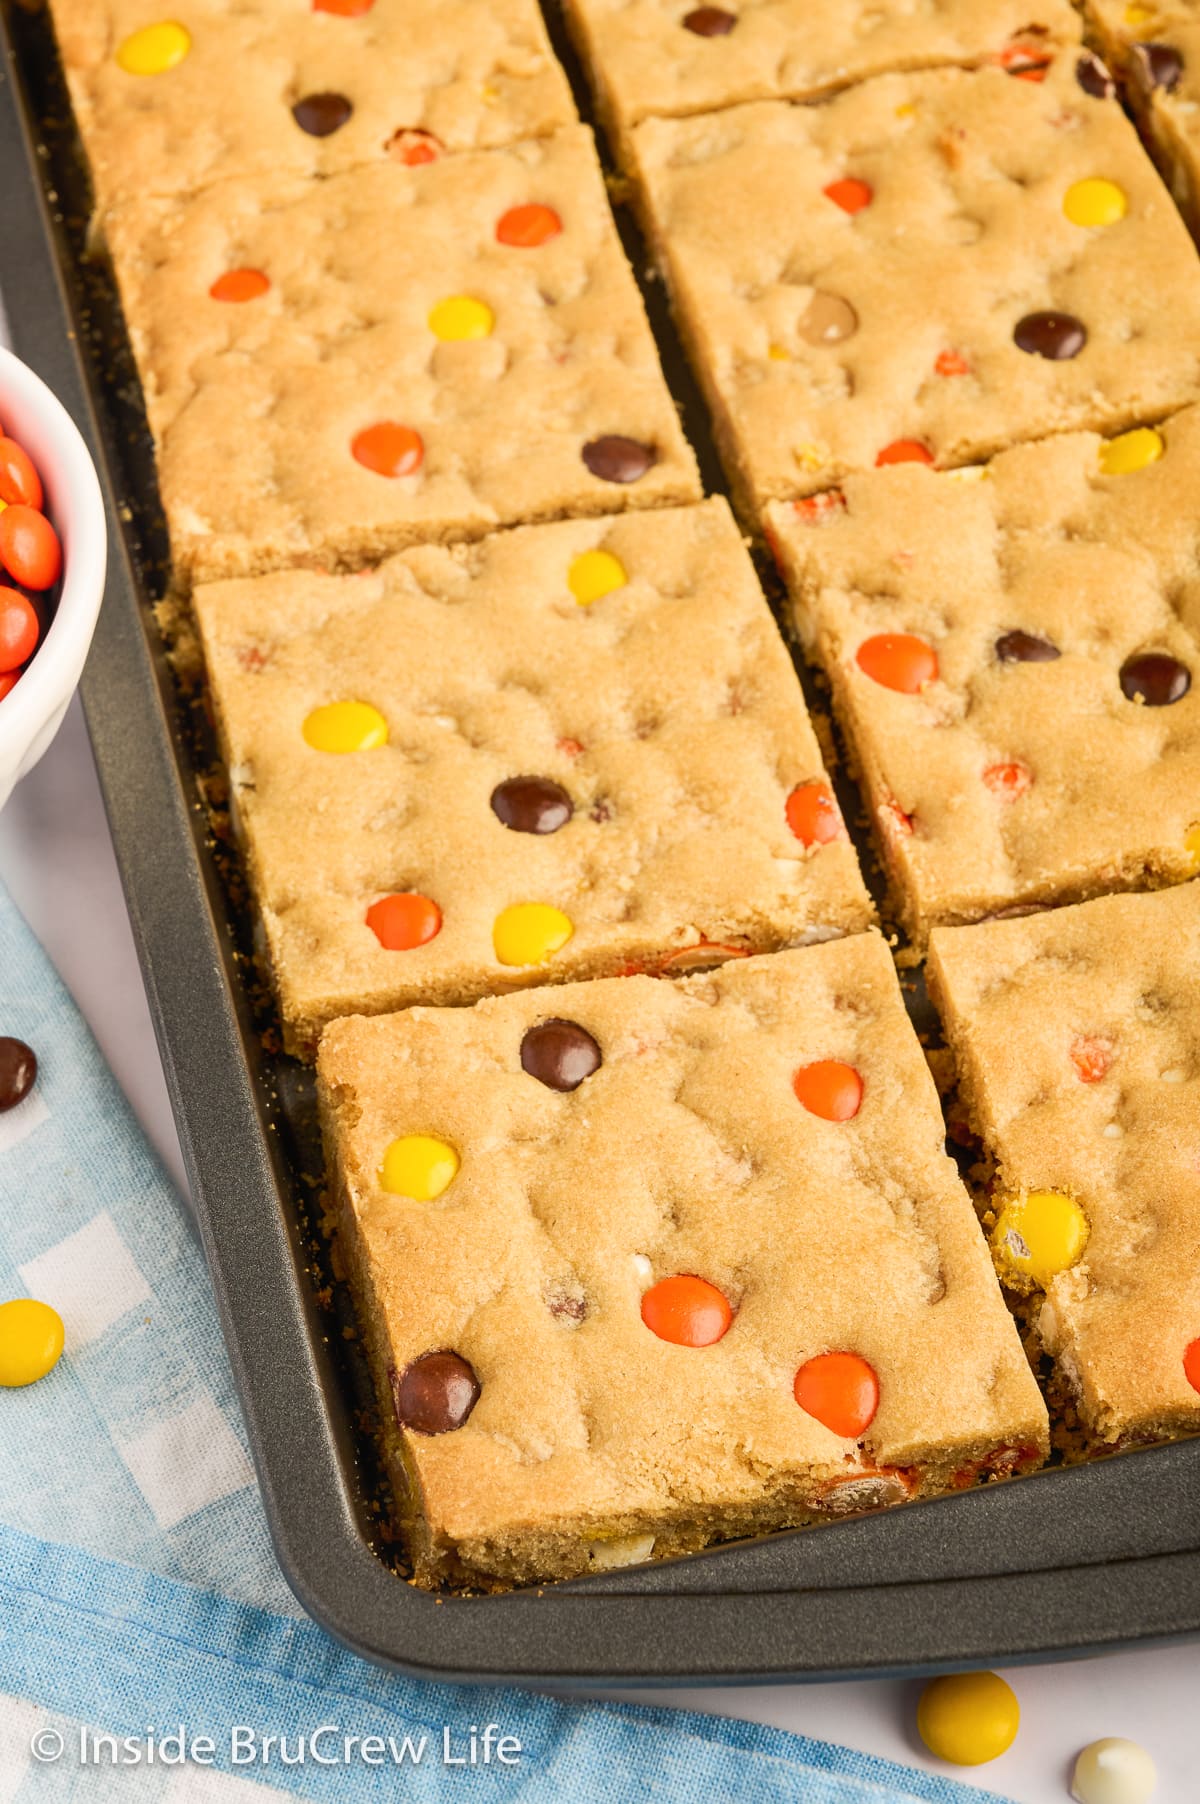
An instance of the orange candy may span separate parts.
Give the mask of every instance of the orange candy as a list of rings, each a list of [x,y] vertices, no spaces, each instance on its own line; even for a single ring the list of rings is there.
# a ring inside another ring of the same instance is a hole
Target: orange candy
[[[847,214],[854,215],[866,208],[873,200],[873,191],[870,185],[858,178],[846,177],[834,181],[823,189],[823,194]]]
[[[883,467],[904,463],[916,463],[928,466],[933,464],[933,455],[925,445],[919,441],[908,439],[902,439],[893,442],[880,451],[875,459],[876,467]]]
[[[1,701],[11,692],[22,672],[19,668],[12,671],[0,674],[0,699]]]
[[[420,435],[410,427],[386,420],[365,428],[356,435],[351,444],[352,456],[365,468],[387,478],[397,478],[415,474],[423,464],[424,446]]]
[[[44,503],[43,488],[37,471],[27,453],[15,440],[0,436],[0,501],[7,505],[19,503],[41,511]]]
[[[969,373],[970,366],[966,358],[956,351],[947,350],[940,353],[935,361],[935,372],[944,377],[962,376]]]
[[[387,154],[404,167],[418,167],[432,163],[440,157],[442,148],[438,139],[431,133],[418,128],[402,128],[393,133],[385,147]]]
[[[798,785],[788,796],[785,809],[787,823],[794,836],[806,847],[830,842],[842,836],[843,832],[841,816],[829,785],[819,780]]]
[[[797,1098],[807,1111],[826,1121],[843,1122],[854,1119],[861,1105],[864,1088],[862,1078],[854,1067],[837,1060],[824,1060],[811,1063],[799,1069],[793,1076],[793,1089]]]
[[[846,499],[842,490],[832,489],[793,502],[793,511],[809,525],[829,524],[841,513],[846,511]]]
[[[382,948],[389,951],[404,951],[414,949],[427,943],[437,936],[442,926],[442,916],[439,907],[429,898],[417,892],[402,892],[385,896],[371,905],[366,912],[366,924],[374,933]]]
[[[1009,762],[992,765],[983,771],[983,782],[995,794],[1005,801],[1015,801],[1032,786],[1033,777],[1027,766],[1019,762]]]
[[[0,673],[7,674],[18,670],[32,655],[37,646],[40,629],[38,615],[31,602],[19,591],[6,587],[0,587]]]
[[[28,505],[13,504],[0,511],[0,562],[16,582],[36,591],[48,589],[57,581],[62,569],[62,553],[57,534],[45,515]]]
[[[938,660],[935,650],[923,640],[912,635],[885,633],[868,638],[857,648],[856,661],[863,673],[880,685],[898,693],[915,694],[938,677]]]
[[[265,273],[252,267],[230,269],[215,280],[209,290],[210,298],[223,303],[245,303],[258,298],[269,290],[271,283]]]
[[[727,1300],[719,1289],[705,1280],[691,1275],[677,1275],[660,1280],[642,1295],[641,1314],[644,1324],[659,1338],[677,1345],[700,1348],[714,1344],[722,1338],[731,1325],[733,1313]]]
[[[562,219],[555,210],[541,203],[529,203],[509,209],[499,220],[496,227],[496,238],[502,245],[518,248],[537,248],[559,235],[563,229]]]
[[[362,16],[371,10],[376,0],[312,0],[313,10],[341,17],[353,18]]]
[[[802,1409],[836,1434],[846,1438],[856,1438],[863,1434],[875,1416],[879,1400],[879,1386],[875,1372],[866,1360],[853,1352],[831,1352],[811,1358],[797,1372],[794,1383],[795,1400]]]
[[[1192,1388],[1200,1393],[1200,1337],[1191,1343],[1185,1350],[1183,1361],[1185,1374]]]
[[[1105,1076],[1113,1063],[1114,1051],[1112,1040],[1099,1036],[1086,1035],[1077,1037],[1071,1046],[1069,1055],[1080,1081],[1087,1083],[1100,1082]]]

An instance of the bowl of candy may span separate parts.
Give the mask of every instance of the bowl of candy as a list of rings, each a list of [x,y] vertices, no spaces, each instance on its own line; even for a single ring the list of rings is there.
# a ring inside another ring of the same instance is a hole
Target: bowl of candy
[[[103,595],[107,536],[103,501],[90,455],[73,421],[46,385],[10,353],[0,347],[0,807],[7,800],[15,783],[33,767],[52,741],[83,670]]]

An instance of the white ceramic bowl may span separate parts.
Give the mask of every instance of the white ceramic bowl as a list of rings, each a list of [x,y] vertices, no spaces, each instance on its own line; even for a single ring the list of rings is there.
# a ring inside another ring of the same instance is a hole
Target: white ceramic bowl
[[[92,460],[72,419],[45,384],[9,352],[0,347],[0,421],[5,433],[17,439],[35,463],[44,486],[46,506],[64,547],[64,577],[61,594],[50,627],[17,684],[0,702],[0,808],[6,802],[15,783],[35,765],[51,743],[80,678],[90,645],[104,591],[107,532],[101,493]]]

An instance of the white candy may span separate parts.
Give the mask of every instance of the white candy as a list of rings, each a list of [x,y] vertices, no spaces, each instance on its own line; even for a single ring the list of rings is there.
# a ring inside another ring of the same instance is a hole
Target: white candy
[[[1155,1792],[1157,1775],[1153,1760],[1146,1750],[1133,1741],[1118,1737],[1108,1737],[1093,1742],[1081,1752],[1075,1765],[1071,1796],[1082,1804],[1147,1804]]]

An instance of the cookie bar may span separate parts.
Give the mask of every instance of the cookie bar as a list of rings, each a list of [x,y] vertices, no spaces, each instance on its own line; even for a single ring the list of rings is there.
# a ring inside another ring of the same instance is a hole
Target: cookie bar
[[[1079,16],[1065,0],[884,0],[741,0],[734,6],[680,6],[676,0],[567,0],[567,16],[596,89],[601,114],[616,143],[624,144],[632,127],[647,116],[689,116],[756,99],[813,99],[882,72],[993,62],[1035,80],[1055,50],[1078,43],[1082,32]]]
[[[446,151],[484,149],[547,134],[576,119],[566,80],[549,46],[536,0],[509,0],[499,9],[462,0],[183,0],[182,10],[165,17],[152,0],[50,0],[66,77],[101,210],[121,197],[187,193],[229,176],[324,175],[391,156],[403,162],[426,162]]]
[[[1200,262],[1171,200],[1115,100],[1095,96],[1094,59],[1058,56],[1036,83],[993,69],[880,76],[818,105],[760,102],[695,119],[645,121],[632,133],[651,230],[713,412],[718,442],[744,507],[824,489],[846,473],[907,460],[949,466],[977,460],[1017,440],[1069,429],[1113,430],[1157,417],[1200,396]]]
[[[1188,408],[1164,424],[1109,439],[1078,433],[1008,451],[986,466],[944,474],[911,465],[848,478],[841,490],[768,509],[769,530],[791,591],[796,628],[827,672],[874,818],[898,922],[919,946],[935,922],[963,922],[1015,908],[1045,907],[1117,889],[1177,883],[1200,869],[1200,679],[1200,565],[1193,517],[1200,476],[1200,408]]]
[[[956,1057],[961,1094],[997,1168],[987,1219],[1000,1276],[1026,1302],[1041,1345],[1055,1362],[1057,1382],[1087,1439],[1103,1447],[1200,1431],[1200,886],[1193,883],[1159,894],[1110,897],[1033,918],[934,932],[927,975]]]
[[[342,1251],[356,1292],[385,1420],[385,1446],[418,1582],[518,1583],[562,1577],[952,1489],[1039,1464],[1048,1442],[1044,1406],[994,1277],[969,1199],[945,1151],[939,1103],[882,939],[874,934],[735,964],[672,984],[641,976],[487,1000],[473,1008],[338,1020],[322,1039],[317,1078]]]
[[[198,588],[194,600],[216,715],[291,1050],[309,1053],[323,1025],[339,1014],[473,1000],[493,990],[650,967],[672,969],[867,928],[873,914],[825,775],[797,681],[726,505],[717,499],[695,508],[568,522],[501,534],[469,546],[418,548],[352,578],[303,571]]]
[[[227,181],[185,202],[148,198],[113,209],[107,235],[146,396],[177,583],[252,574],[288,564],[358,565],[420,539],[474,535],[518,521],[700,498],[697,472],[666,386],[636,284],[621,250],[589,133],[579,126],[552,138],[412,168],[387,162],[323,180]]]
[[[1086,15],[1112,68],[1121,76],[1125,92],[1171,188],[1176,201],[1194,233],[1200,233],[1200,11],[1186,0],[1167,0],[1167,4],[1128,4],[1123,0],[1086,0]]]

